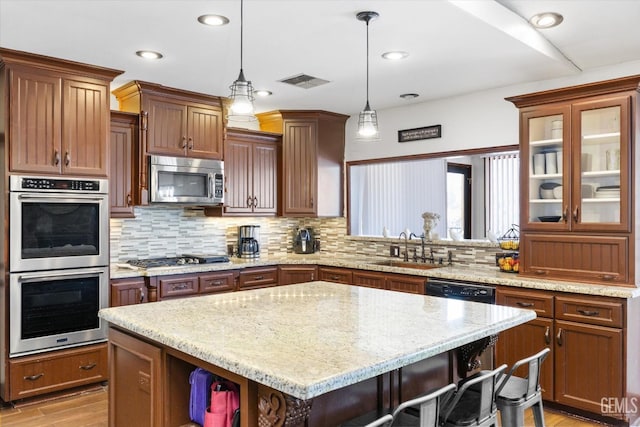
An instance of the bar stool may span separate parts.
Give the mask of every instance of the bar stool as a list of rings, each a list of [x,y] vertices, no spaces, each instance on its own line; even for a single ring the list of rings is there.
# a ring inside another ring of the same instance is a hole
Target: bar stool
[[[392,421],[393,421],[393,416],[390,414],[386,414],[388,415],[383,416],[376,420],[370,423],[363,427],[388,427],[390,426]]]
[[[532,408],[536,427],[545,427],[540,381],[540,368],[542,363],[550,352],[550,348],[546,348],[534,355],[516,362],[506,376],[500,379],[496,394],[496,403],[501,416],[501,423],[503,427],[519,427],[524,425],[524,411],[528,408]],[[519,367],[528,364],[528,374],[526,379],[512,375]]]
[[[484,371],[476,375],[463,380],[459,383],[458,390],[441,411],[441,417],[442,425],[449,427],[458,427],[462,426],[466,427],[475,426],[473,427],[497,426],[497,411],[495,399],[497,388],[496,386],[499,378],[508,366],[504,364],[492,371]]]
[[[393,412],[393,426],[406,426],[435,427],[439,426],[439,421],[441,409],[451,397],[456,389],[456,384],[450,384],[429,394],[412,399],[402,403]],[[410,409],[418,410],[418,416],[409,415],[406,411]]]

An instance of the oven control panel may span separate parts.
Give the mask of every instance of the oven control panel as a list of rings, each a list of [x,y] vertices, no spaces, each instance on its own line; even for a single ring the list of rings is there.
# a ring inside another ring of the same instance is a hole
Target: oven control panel
[[[107,189],[107,180],[101,179],[75,179],[61,178],[43,177],[21,176],[13,175],[10,177],[11,183],[11,191],[52,191],[67,192],[90,193],[104,193]]]

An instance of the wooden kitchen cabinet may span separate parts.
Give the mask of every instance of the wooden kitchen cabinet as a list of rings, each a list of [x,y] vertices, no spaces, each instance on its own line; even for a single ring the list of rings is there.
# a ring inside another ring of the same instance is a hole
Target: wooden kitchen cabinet
[[[625,332],[628,336],[638,331],[634,321],[625,317],[626,301],[614,298],[558,293],[536,290],[497,287],[496,304],[535,310],[538,317],[534,320],[501,333],[496,346],[496,363],[512,365],[516,361],[536,353],[548,346],[552,351],[541,367],[541,383],[544,399],[597,414],[602,413],[601,401],[611,398],[621,400],[637,387],[638,382],[637,355],[637,346],[625,342]],[[616,418],[624,417],[617,413]]]
[[[163,425],[163,394],[161,376],[163,372],[163,361],[161,349],[145,342],[137,340],[112,328],[109,331],[109,354],[111,359],[109,377],[109,426],[114,427],[127,425],[145,427],[151,427]]]
[[[346,268],[332,267],[318,266],[318,280],[325,281],[347,284],[353,284],[353,270]]]
[[[277,265],[272,267],[253,267],[244,269],[240,271],[238,281],[238,290],[262,288],[266,287],[277,286],[278,284],[278,269]]]
[[[238,270],[229,270],[227,271],[222,271],[203,273],[198,276],[199,289],[199,293],[203,294],[206,293],[215,293],[230,292],[236,290],[236,283],[238,276]]]
[[[634,163],[632,146],[636,127],[637,92],[640,75],[624,78],[506,98],[520,108],[521,193],[521,232],[520,275],[609,284],[634,285],[634,273],[627,260],[634,252],[632,246],[633,193],[632,170]],[[557,265],[560,258],[564,265]]]
[[[373,288],[382,289],[386,289],[386,277],[384,273],[381,273],[372,271],[358,270],[353,270],[351,276],[351,284],[353,285]]]
[[[318,269],[316,265],[300,265],[297,264],[293,265],[281,265],[278,267],[279,285],[285,285],[308,282],[318,280]]]
[[[108,380],[107,349],[107,343],[103,343],[74,348],[9,359],[10,390],[7,396],[3,396],[5,401],[11,401],[66,389],[104,381]]]
[[[0,80],[4,89],[5,102],[9,109],[5,115],[9,152],[9,171],[14,172],[56,175],[90,176],[107,177],[109,164],[108,153],[110,112],[109,107],[109,84],[121,71],[83,64],[6,49],[0,49],[0,57],[3,76]]]
[[[223,271],[217,271],[195,274],[181,274],[152,277],[150,281],[154,287],[158,289],[160,300],[193,296],[210,293],[228,292],[236,290],[236,282],[238,275],[238,270],[227,270]]]
[[[110,216],[114,218],[134,218],[134,196],[135,180],[137,176],[136,168],[137,164],[138,136],[138,115],[115,111],[111,111],[110,147],[109,151],[110,159],[109,188]]]
[[[424,277],[396,274],[387,274],[386,277],[385,289],[396,291],[425,295],[426,293],[426,285],[427,279]]]
[[[225,144],[225,177],[226,190],[223,210],[225,215],[276,215],[278,208],[278,187],[281,139],[281,135],[264,132],[228,128]]]
[[[222,159],[223,128],[222,105],[220,98],[203,94],[176,89],[141,81],[133,81],[113,91],[119,102],[120,110],[141,114],[141,134],[143,154],[214,159]]]
[[[110,307],[120,306],[144,303],[149,301],[148,294],[144,277],[132,277],[132,278],[110,279]]]
[[[262,130],[282,134],[282,172],[281,211],[283,216],[343,216],[343,195],[345,123],[349,116],[323,111],[287,111],[281,110],[257,114]]]

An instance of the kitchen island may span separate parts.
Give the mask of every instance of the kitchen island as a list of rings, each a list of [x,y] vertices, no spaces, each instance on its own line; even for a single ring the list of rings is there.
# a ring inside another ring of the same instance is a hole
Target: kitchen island
[[[458,348],[536,318],[533,311],[500,306],[451,300],[324,282],[308,283],[106,309],[100,310],[100,316],[110,322],[110,426],[133,425],[174,426],[188,423],[189,373],[196,367],[204,368],[241,385],[241,426],[334,425],[368,410],[391,405],[426,390],[454,380],[451,353]]]

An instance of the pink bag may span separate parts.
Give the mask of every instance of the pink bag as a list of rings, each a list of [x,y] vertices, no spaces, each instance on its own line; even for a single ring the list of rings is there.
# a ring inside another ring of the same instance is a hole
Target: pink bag
[[[232,381],[214,381],[211,386],[211,404],[205,414],[204,423],[204,427],[232,427],[235,415],[239,407],[239,394],[238,387]]]

